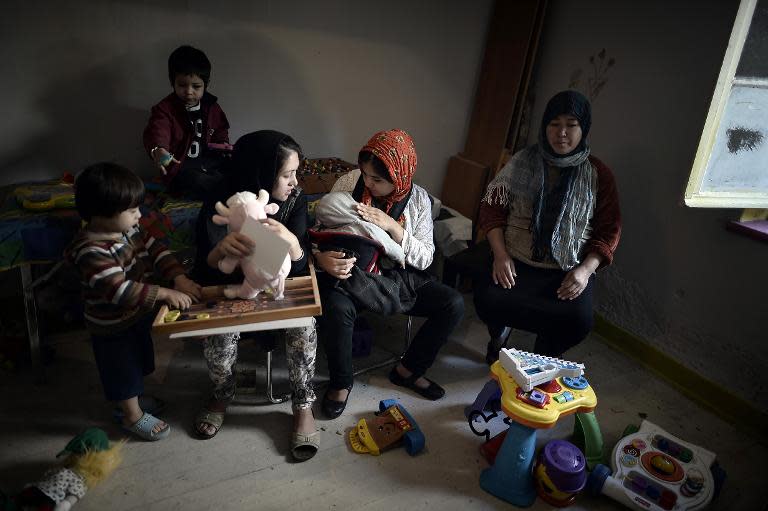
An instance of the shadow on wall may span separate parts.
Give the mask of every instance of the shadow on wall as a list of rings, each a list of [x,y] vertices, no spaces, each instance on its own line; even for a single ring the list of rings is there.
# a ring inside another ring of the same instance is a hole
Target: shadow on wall
[[[29,98],[27,103],[34,106],[31,113],[45,120],[46,129],[33,137],[18,141],[12,151],[0,155],[0,184],[58,178],[66,171],[75,173],[91,163],[107,160],[123,164],[145,177],[154,176],[156,172],[143,148],[142,136],[151,108],[171,91],[166,72],[167,57],[173,49],[182,44],[192,44],[204,50],[213,61],[212,92],[217,96],[231,124],[230,137],[233,144],[238,136],[254,130],[270,128],[286,131],[302,143],[302,133],[325,133],[323,122],[301,77],[286,55],[264,39],[251,32],[217,32],[213,37],[208,34],[178,36],[123,55],[115,55],[111,47],[96,48],[80,39],[58,42],[56,47],[39,48],[40,72],[48,75],[30,78],[46,81],[47,85],[38,98]],[[56,55],[58,64],[53,62],[51,55]]]
[[[131,85],[131,76],[121,75],[121,70],[127,68],[125,60],[129,60],[130,56],[121,56],[104,64],[88,67],[91,62],[84,62],[78,55],[93,55],[93,46],[86,47],[82,40],[71,40],[53,47],[40,48],[39,57],[41,62],[50,61],[50,55],[57,55],[60,61],[76,67],[63,74],[65,78],[55,76],[56,70],[63,65],[51,63],[52,74],[46,77],[36,77],[46,81],[47,87],[36,100],[30,99],[29,104],[36,105],[37,114],[47,122],[47,130],[15,146],[15,151],[0,158],[0,171],[7,180],[14,181],[59,178],[65,171],[76,172],[86,165],[99,160],[114,160],[127,165],[137,165],[141,149],[140,132],[148,114],[140,109],[125,104],[120,97],[121,92]]]
[[[310,152],[310,145],[317,147],[328,147],[336,135],[329,127],[332,120],[326,119],[308,85],[310,77],[305,75],[313,70],[305,67],[267,39],[247,30],[237,30],[199,40],[199,45],[211,58],[213,67],[212,80],[212,93],[216,95],[230,122],[230,137],[232,144],[242,135],[256,130],[271,129],[282,131],[292,136],[306,152]],[[167,45],[172,51],[175,43]]]

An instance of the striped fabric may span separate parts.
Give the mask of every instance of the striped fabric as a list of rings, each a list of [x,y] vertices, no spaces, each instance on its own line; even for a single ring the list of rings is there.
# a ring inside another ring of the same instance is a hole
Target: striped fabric
[[[82,229],[64,253],[67,259],[74,264],[80,275],[84,301],[84,314],[87,326],[91,332],[101,334],[108,333],[128,327],[144,314],[154,308],[159,286],[145,283],[154,274],[161,279],[170,280],[185,272],[171,252],[164,246],[137,226],[125,233],[97,233]]]

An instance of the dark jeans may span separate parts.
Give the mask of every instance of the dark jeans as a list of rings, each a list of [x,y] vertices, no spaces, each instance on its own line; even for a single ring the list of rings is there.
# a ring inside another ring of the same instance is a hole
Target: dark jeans
[[[450,334],[461,321],[464,313],[464,304],[462,296],[454,289],[435,281],[431,281],[418,288],[416,303],[406,314],[428,318],[412,340],[402,360],[403,366],[418,376],[424,375],[434,362],[438,353]],[[352,353],[352,339],[353,329],[358,310],[353,300],[332,286],[332,278],[319,280],[323,314],[318,318],[320,327],[319,334],[327,355],[330,378],[329,389],[338,389],[349,388],[353,382]]]
[[[491,338],[499,337],[505,326],[521,329],[538,334],[533,348],[536,353],[548,356],[559,357],[567,350],[580,342],[588,335],[593,325],[592,299],[593,287],[593,276],[589,281],[587,286],[580,296],[573,300],[559,300],[556,293],[567,273],[559,269],[545,269],[532,267],[515,259],[516,285],[509,290],[493,283],[490,269],[474,276],[474,302],[478,316],[486,323]]]
[[[150,333],[154,314],[147,314],[131,327],[113,334],[105,335],[91,335],[93,351],[106,398],[111,401],[120,401],[144,394],[143,378],[154,371],[154,348]]]

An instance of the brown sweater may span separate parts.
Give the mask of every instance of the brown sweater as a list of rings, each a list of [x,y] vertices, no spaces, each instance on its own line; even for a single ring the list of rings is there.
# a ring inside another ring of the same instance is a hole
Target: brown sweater
[[[594,156],[588,156],[597,173],[598,186],[595,209],[593,216],[590,221],[591,235],[583,251],[584,255],[593,252],[601,256],[600,268],[611,264],[616,249],[621,235],[621,217],[618,194],[613,173],[603,162]],[[498,205],[490,205],[484,199],[480,206],[478,225],[479,231],[485,233],[495,228],[506,228],[509,215],[508,207]],[[530,251],[530,246],[524,248]]]

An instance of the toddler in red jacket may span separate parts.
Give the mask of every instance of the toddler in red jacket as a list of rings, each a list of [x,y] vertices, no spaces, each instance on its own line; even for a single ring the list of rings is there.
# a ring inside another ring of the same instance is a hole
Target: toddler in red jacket
[[[207,92],[211,71],[211,64],[204,52],[186,44],[173,51],[168,60],[168,76],[174,91],[152,107],[151,114],[143,135],[144,147],[159,171],[168,191],[175,195],[183,195],[193,199],[199,199],[220,179],[221,151],[209,150],[209,144],[229,145],[229,123],[215,96]]]

